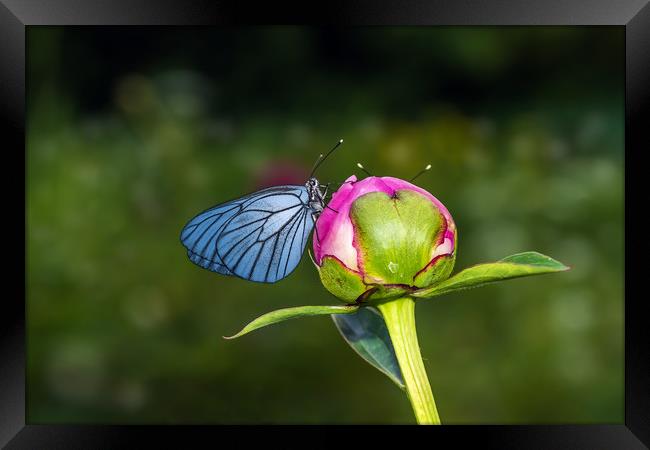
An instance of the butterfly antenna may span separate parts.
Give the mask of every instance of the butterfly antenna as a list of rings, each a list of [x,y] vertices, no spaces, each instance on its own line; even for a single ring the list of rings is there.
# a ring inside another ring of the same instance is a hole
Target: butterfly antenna
[[[409,180],[411,182],[413,181],[421,175],[430,170],[432,166],[430,165],[432,164],[428,164],[426,167]]]
[[[365,168],[362,164],[358,162],[357,165],[358,169],[359,168],[369,176],[373,176],[369,171],[365,169]]]
[[[310,179],[313,174],[320,161],[323,159],[323,155],[321,152],[318,157],[313,166],[312,169],[310,177]]]
[[[323,157],[321,153],[315,164],[309,177],[310,178],[312,177],[317,169],[343,142],[343,139],[340,139],[336,145]]]

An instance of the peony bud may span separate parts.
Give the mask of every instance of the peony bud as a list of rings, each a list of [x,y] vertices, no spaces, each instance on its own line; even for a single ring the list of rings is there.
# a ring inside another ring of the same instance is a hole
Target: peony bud
[[[333,197],[318,219],[313,239],[315,260],[324,286],[334,295],[347,302],[367,300],[397,293],[404,293],[435,284],[449,277],[454,265],[456,253],[456,229],[453,219],[443,204],[427,191],[403,180],[391,177],[370,177],[357,181],[356,176],[350,176]]]

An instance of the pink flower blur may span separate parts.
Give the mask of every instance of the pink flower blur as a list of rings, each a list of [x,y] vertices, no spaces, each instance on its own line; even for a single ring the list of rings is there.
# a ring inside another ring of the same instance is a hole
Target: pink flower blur
[[[264,165],[254,176],[254,189],[258,190],[263,188],[280,185],[302,185],[309,174],[309,168],[295,162],[286,160],[273,160]]]

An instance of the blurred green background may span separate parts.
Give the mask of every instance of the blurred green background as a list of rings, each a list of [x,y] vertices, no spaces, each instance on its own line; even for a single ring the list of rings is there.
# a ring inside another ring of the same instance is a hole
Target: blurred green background
[[[355,172],[359,160],[374,174],[410,178],[429,162],[435,167],[416,181],[446,204],[459,227],[458,269],[526,250],[541,251],[573,267],[570,272],[508,282],[418,303],[417,322],[422,351],[443,423],[623,423],[623,241],[624,35],[622,27],[332,28],[84,28],[28,27],[27,232],[28,422],[38,423],[415,423],[408,401],[389,379],[359,358],[340,337],[329,317],[308,318],[272,326],[234,341],[222,340],[258,315],[277,308],[310,304],[339,304],[323,288],[307,255],[292,276],[272,286],[212,274],[190,263],[179,241],[180,228],[199,211],[265,185],[303,181],[316,157],[342,137],[346,144],[318,171],[322,182],[338,182]]]

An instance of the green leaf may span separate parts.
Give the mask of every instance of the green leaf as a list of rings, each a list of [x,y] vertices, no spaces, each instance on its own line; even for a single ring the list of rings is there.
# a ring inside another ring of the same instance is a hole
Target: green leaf
[[[353,314],[345,315],[332,315],[333,320],[345,341],[365,360],[386,375],[402,389],[404,389],[404,381],[386,325],[381,315],[374,307],[363,307]]]
[[[304,306],[281,309],[267,313],[257,318],[244,327],[241,331],[234,335],[228,337],[224,336],[225,339],[232,339],[240,337],[250,332],[265,326],[291,319],[300,317],[321,315],[340,314],[350,314],[356,312],[360,306],[356,305],[346,305],[344,306]]]
[[[460,290],[481,286],[486,284],[513,278],[557,272],[569,270],[567,266],[545,255],[535,252],[525,252],[506,257],[497,262],[481,264],[465,269],[444,281],[431,287],[414,291],[411,296],[421,298],[428,298]]]

